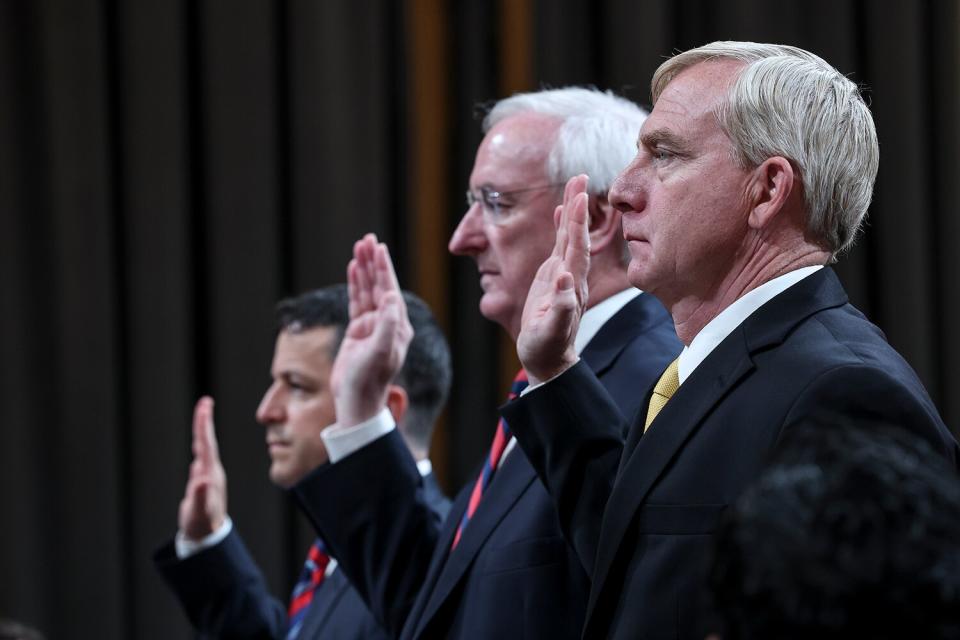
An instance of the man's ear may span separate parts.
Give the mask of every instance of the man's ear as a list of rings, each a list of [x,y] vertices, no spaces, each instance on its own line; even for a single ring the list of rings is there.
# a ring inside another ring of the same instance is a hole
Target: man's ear
[[[406,390],[398,385],[390,384],[387,389],[387,406],[396,424],[399,425],[407,410],[409,405],[409,399]]]
[[[787,204],[790,196],[795,190],[800,193],[797,189],[799,177],[790,161],[780,156],[776,156],[767,159],[754,170],[752,181],[748,188],[748,193],[751,207],[748,222],[751,228],[758,229],[765,228]]]
[[[621,213],[609,203],[606,195],[590,195],[588,202],[588,217],[591,255],[596,255],[604,251],[612,244],[622,242]]]

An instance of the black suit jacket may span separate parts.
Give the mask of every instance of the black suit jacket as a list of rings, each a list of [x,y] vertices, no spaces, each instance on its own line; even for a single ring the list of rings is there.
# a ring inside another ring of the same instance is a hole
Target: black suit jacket
[[[624,443],[617,409],[587,368],[577,365],[547,385],[505,407],[504,413],[525,452],[544,477],[569,535],[593,577],[584,638],[703,638],[705,615],[701,593],[713,533],[722,512],[758,473],[785,428],[813,419],[842,419],[870,424],[880,421],[901,425],[925,437],[956,464],[958,447],[912,369],[888,344],[880,331],[852,307],[832,270],[825,268],[797,283],[758,309],[724,340],[687,379],[643,435],[643,411],[634,422]]]
[[[337,463],[318,469],[295,489],[305,510],[360,592],[392,633],[405,638],[469,638],[576,637],[582,624],[589,586],[586,573],[572,548],[565,542],[553,504],[522,451],[515,449],[500,466],[454,552],[448,551],[472,489],[472,482],[460,492],[444,525],[432,527],[419,500],[417,475],[405,456],[395,431]],[[625,412],[633,413],[642,401],[635,386],[649,384],[681,349],[670,319],[662,305],[650,296],[640,295],[607,321],[581,356]],[[320,501],[329,486],[355,486],[353,494],[340,493],[340,504]]]
[[[180,601],[199,636],[206,638],[284,638],[287,631],[287,603],[270,595],[265,580],[235,529],[221,543],[182,560],[177,559],[172,540],[155,553],[155,564]],[[365,639],[384,639],[389,637],[350,584],[343,571],[338,567],[322,582],[310,604],[298,638]],[[431,475],[423,479],[425,504],[438,522],[446,515],[450,504]]]

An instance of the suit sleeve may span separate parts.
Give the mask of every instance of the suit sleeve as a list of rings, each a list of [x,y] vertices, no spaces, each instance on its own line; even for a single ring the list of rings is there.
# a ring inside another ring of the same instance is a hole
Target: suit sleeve
[[[235,529],[222,542],[183,560],[177,558],[172,541],[157,551],[154,557],[155,566],[181,602],[189,619],[201,638],[283,638],[286,632],[287,618],[285,605],[270,595],[265,580]]]
[[[902,380],[875,367],[863,366],[840,366],[821,374],[804,389],[790,409],[784,423],[785,429],[808,422],[860,424],[866,427],[886,425],[902,428],[927,441],[934,450],[942,453],[955,468],[960,458],[957,442],[942,421],[934,405],[918,380]]]
[[[623,449],[623,435],[626,431],[625,422],[616,404],[585,363],[581,361],[557,378],[503,407],[501,411],[516,438],[554,500],[564,535],[574,548],[588,575],[592,575],[596,556],[603,512],[611,492]]]
[[[431,495],[399,433],[394,430],[336,463],[321,466],[294,488],[294,493],[303,510],[352,584],[381,624],[395,637],[399,636],[425,578],[439,534],[442,521],[436,498]]]

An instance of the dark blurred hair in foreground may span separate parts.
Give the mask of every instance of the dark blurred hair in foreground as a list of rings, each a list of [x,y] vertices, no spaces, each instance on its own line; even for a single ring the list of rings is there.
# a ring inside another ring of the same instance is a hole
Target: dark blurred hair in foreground
[[[44,636],[37,631],[24,625],[14,621],[0,618],[0,640],[44,640]]]
[[[709,583],[721,623],[722,640],[869,638],[960,638],[960,479],[950,466],[924,442],[900,429],[880,425],[867,429],[850,426],[837,419],[797,428],[786,434],[770,467],[728,513],[718,533],[716,555]]]

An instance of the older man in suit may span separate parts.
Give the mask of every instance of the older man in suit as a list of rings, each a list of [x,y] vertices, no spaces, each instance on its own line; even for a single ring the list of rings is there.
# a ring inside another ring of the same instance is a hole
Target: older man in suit
[[[514,447],[507,423],[498,423],[491,450],[476,479],[458,494],[446,523],[435,527],[425,516],[416,472],[402,457],[387,413],[381,413],[382,390],[368,381],[388,379],[398,363],[384,343],[402,351],[403,333],[380,333],[383,343],[363,330],[369,324],[383,329],[390,314],[386,299],[395,290],[384,248],[368,237],[355,246],[355,260],[350,268],[356,341],[341,351],[335,368],[348,374],[338,385],[337,413],[341,423],[324,434],[332,460],[297,486],[297,493],[321,535],[330,543],[352,581],[393,633],[404,638],[575,637],[582,623],[590,583],[573,549],[565,542],[554,506],[523,452]],[[630,102],[594,90],[568,88],[514,96],[498,103],[485,120],[486,135],[478,149],[467,196],[468,208],[450,241],[450,251],[476,260],[482,292],[480,312],[516,338],[526,295],[538,266],[550,253],[555,237],[553,217],[564,181],[582,171],[594,174],[587,203],[592,264],[588,277],[594,294],[575,337],[575,348],[624,412],[630,415],[641,402],[634,386],[650,383],[680,349],[667,313],[658,301],[630,286],[626,272],[626,248],[621,234],[620,215],[606,198],[611,180],[633,155],[633,139],[645,114]],[[336,503],[322,500],[331,485],[355,487]],[[513,391],[526,384],[521,372]],[[341,448],[336,440],[342,436],[351,443]],[[381,256],[374,270],[374,253]]]
[[[158,551],[155,558],[158,569],[181,601],[190,620],[203,637],[230,638],[301,638],[384,639],[389,637],[351,585],[321,538],[313,544],[288,606],[271,596],[263,577],[227,514],[226,474],[220,460],[214,431],[212,398],[198,401],[194,418],[194,458],[179,515],[179,531],[176,538]],[[257,409],[257,419],[264,425],[271,464],[269,473],[272,483],[287,489],[324,461],[328,455],[320,435],[335,420],[333,395],[330,388],[331,369],[349,320],[346,286],[336,285],[304,294],[278,304],[279,328],[272,370],[273,381]],[[439,524],[450,506],[435,482],[427,455],[434,422],[447,397],[451,376],[450,356],[446,341],[425,304],[410,293],[404,294],[415,334],[404,369],[385,384],[385,402],[400,425],[402,452],[422,481],[425,517]]]
[[[881,332],[850,304],[829,263],[853,241],[870,202],[878,161],[878,145],[871,116],[854,83],[815,55],[795,47],[719,41],[678,55],[661,65],[652,81],[653,110],[640,132],[636,157],[614,182],[609,198],[621,213],[631,256],[630,280],[659,298],[670,311],[685,349],[654,386],[635,386],[648,400],[623,439],[623,417],[588,368],[578,361],[570,340],[588,295],[585,273],[590,254],[583,177],[568,183],[555,252],[540,269],[526,304],[517,350],[533,385],[548,380],[503,410],[521,445],[551,492],[567,534],[593,579],[583,637],[650,638],[703,638],[704,611],[699,603],[707,553],[720,514],[755,476],[785,430],[826,410],[866,424],[881,420],[901,425],[924,437],[955,466],[958,447],[911,367],[887,344]]]

